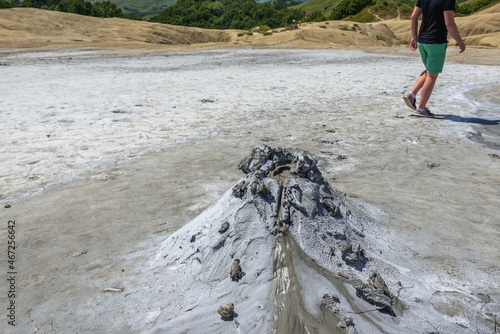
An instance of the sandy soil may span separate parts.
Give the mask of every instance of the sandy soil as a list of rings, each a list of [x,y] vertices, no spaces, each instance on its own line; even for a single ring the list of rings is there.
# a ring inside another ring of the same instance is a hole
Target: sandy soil
[[[439,116],[433,120],[410,117],[400,98],[411,86],[421,68],[420,60],[404,46],[406,21],[358,25],[363,33],[338,29],[339,25],[353,27],[350,23],[313,24],[295,32],[237,37],[238,32],[207,31],[137,23],[133,36],[122,37],[131,22],[116,19],[88,21],[73,15],[25,9],[0,10],[0,69],[2,88],[0,111],[2,115],[0,203],[5,227],[9,220],[16,220],[17,319],[22,331],[62,332],[62,324],[84,319],[98,328],[124,329],[116,323],[106,323],[106,317],[92,318],[92,309],[112,306],[115,298],[101,292],[104,287],[119,286],[141,275],[141,265],[161,241],[217,201],[242,176],[236,165],[254,147],[264,142],[271,146],[298,147],[315,153],[327,180],[342,192],[385,211],[388,216],[384,226],[394,231],[406,247],[405,255],[421,265],[411,269],[432,280],[429,285],[443,287],[438,293],[456,294],[459,307],[446,310],[437,296],[435,307],[450,313],[449,317],[462,316],[461,301],[473,299],[493,316],[485,326],[494,329],[493,314],[498,316],[500,264],[498,253],[500,204],[499,161],[499,88],[498,11],[490,10],[488,20],[469,18],[471,27],[481,21],[482,28],[465,37],[473,46],[460,56],[455,48],[449,49],[447,65],[433,96],[433,109]],[[100,37],[90,27],[116,27]],[[7,227],[0,231],[2,249],[7,249]],[[13,329],[7,324],[6,312],[0,318],[2,328]],[[395,35],[386,41],[376,38],[382,32]],[[0,295],[0,305],[8,305],[7,294]],[[473,332],[475,322],[460,323]],[[27,19],[39,25],[36,30],[28,24]],[[165,28],[163,37],[153,33]],[[467,17],[458,25],[467,27]],[[143,41],[155,37],[154,43]],[[369,50],[339,50],[344,48]]]

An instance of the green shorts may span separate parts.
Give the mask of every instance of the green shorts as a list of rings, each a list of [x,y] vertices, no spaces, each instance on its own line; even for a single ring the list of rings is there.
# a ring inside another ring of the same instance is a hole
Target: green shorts
[[[420,54],[423,62],[426,68],[428,73],[441,73],[445,62],[447,43],[439,44],[429,44],[417,43]]]

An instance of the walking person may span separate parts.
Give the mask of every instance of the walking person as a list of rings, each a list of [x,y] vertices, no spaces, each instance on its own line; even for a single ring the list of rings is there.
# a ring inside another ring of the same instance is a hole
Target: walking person
[[[412,37],[409,48],[413,51],[419,50],[425,69],[417,79],[412,89],[409,94],[404,96],[404,100],[411,109],[416,110],[419,115],[430,117],[435,116],[427,107],[427,103],[431,95],[438,76],[442,71],[445,60],[447,45],[447,34],[449,33],[457,42],[460,49],[460,53],[464,52],[466,47],[461,37],[455,22],[455,4],[456,0],[418,0],[411,17],[411,33]],[[416,96],[421,89],[420,99],[417,109]],[[422,14],[422,20],[420,28],[417,35],[418,25],[418,20]]]

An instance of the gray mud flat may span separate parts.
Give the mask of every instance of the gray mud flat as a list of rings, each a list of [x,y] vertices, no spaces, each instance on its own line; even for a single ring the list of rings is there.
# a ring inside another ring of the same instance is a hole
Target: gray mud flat
[[[89,57],[77,50],[73,53],[2,54],[0,72],[3,83],[0,110],[2,125],[0,129],[0,208],[3,221],[16,220],[18,280],[17,311],[18,328],[5,327],[21,333],[32,332],[99,331],[154,332],[154,320],[186,316],[185,323],[192,319],[193,306],[176,294],[181,285],[177,276],[172,276],[172,283],[161,287],[149,279],[157,270],[150,267],[166,254],[157,251],[160,244],[217,202],[242,176],[235,166],[253,148],[265,143],[273,147],[296,147],[313,153],[324,178],[353,204],[369,212],[380,231],[365,227],[365,237],[379,242],[364,253],[398,269],[383,276],[393,294],[403,300],[413,299],[397,317],[418,317],[424,324],[419,333],[436,331],[434,313],[446,315],[447,328],[441,328],[439,333],[493,332],[498,326],[500,273],[499,246],[500,170],[498,125],[500,105],[495,93],[499,86],[500,68],[447,63],[433,94],[431,109],[440,116],[435,119],[417,119],[409,117],[401,97],[412,85],[415,77],[408,69],[421,67],[419,59],[347,50],[226,50],[179,54]],[[268,301],[251,306],[255,322],[272,329],[274,307]],[[349,283],[336,296],[355,312],[380,317],[364,303],[356,310],[342,295],[357,299],[355,287]],[[297,245],[326,269],[328,259],[314,253],[300,232],[291,230]],[[331,271],[338,280],[340,271],[351,279],[355,271],[365,283],[372,273],[348,264]],[[314,284],[301,284],[302,297],[309,294],[308,286],[332,285],[319,276],[297,278]],[[235,322],[223,322],[234,330],[245,327],[241,305],[235,304]],[[325,318],[315,303],[301,297],[304,309],[316,319]],[[312,272],[298,256],[293,256],[297,274]],[[130,312],[140,309],[144,319],[127,322]],[[198,255],[180,265],[195,270]],[[272,269],[258,274],[269,284],[273,276]],[[240,282],[252,277],[245,259],[240,260],[246,274]],[[227,262],[218,281],[228,278],[231,261]],[[374,322],[352,316],[356,327]],[[0,229],[0,244],[6,247],[7,229]],[[201,297],[213,302],[212,294],[208,288]],[[270,297],[273,284],[258,293]],[[107,288],[124,288],[122,292],[102,292]],[[267,265],[272,268],[271,238]],[[7,295],[1,294],[0,305],[8,305]],[[226,302],[200,314],[212,314]],[[2,331],[7,319],[4,313],[0,317]],[[186,234],[188,245],[194,234]],[[412,285],[415,279],[425,286]],[[396,278],[402,274],[401,286]]]

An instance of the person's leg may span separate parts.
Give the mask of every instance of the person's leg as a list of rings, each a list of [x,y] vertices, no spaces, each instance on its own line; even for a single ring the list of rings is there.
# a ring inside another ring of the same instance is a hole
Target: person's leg
[[[416,83],[415,84],[409,94],[403,96],[403,99],[406,104],[410,109],[415,110],[417,109],[416,102],[416,96],[424,84],[426,76],[426,70],[424,70],[417,79]]]
[[[424,70],[419,76],[416,81],[411,91],[411,93],[412,93],[416,96],[418,93],[422,88],[426,79],[427,70]]]
[[[431,95],[436,81],[439,74],[440,73],[429,73],[427,72],[425,76],[424,81],[422,85],[422,89],[419,102],[418,108],[421,109],[425,109],[428,101]]]
[[[440,44],[422,44],[418,43],[418,47],[421,54],[421,58],[425,65],[427,70],[423,80],[417,79],[414,89],[419,88],[417,84],[421,84],[421,91],[418,109],[422,110],[426,108],[426,105],[432,93],[438,76],[442,71],[444,65],[446,53],[446,43]]]

